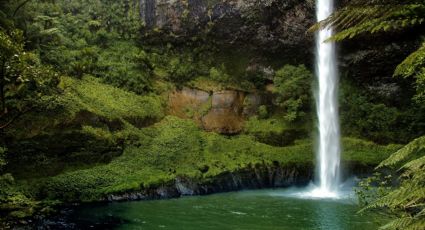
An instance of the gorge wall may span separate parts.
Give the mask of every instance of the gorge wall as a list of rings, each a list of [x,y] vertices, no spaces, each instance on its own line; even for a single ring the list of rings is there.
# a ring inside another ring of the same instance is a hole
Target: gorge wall
[[[183,1],[169,0],[140,0],[140,11],[141,17],[145,25],[145,32],[162,30],[167,32],[174,41],[179,41],[203,34],[213,39],[218,40],[223,44],[237,44],[247,46],[259,50],[270,52],[286,50],[286,51],[298,49],[297,53],[306,54],[310,53],[312,50],[313,35],[306,33],[306,28],[310,27],[314,21],[314,1],[297,1],[291,0],[282,2],[271,0],[253,1],[255,0],[227,0],[223,1],[211,0],[187,0]]]
[[[168,42],[185,46],[197,40],[201,44],[212,41],[220,49],[238,49],[255,50],[257,55],[253,61],[266,60],[266,64],[283,63],[304,63],[313,69],[314,49],[314,34],[306,32],[315,22],[315,2],[311,0],[296,1],[292,0],[279,1],[275,0],[222,0],[140,0],[140,16],[145,25],[143,31],[145,35],[144,42],[149,43]],[[373,85],[374,89],[378,91],[383,90],[382,94],[388,94],[397,95],[397,89],[391,84],[395,81],[392,77],[393,69],[387,66],[395,66],[420,44],[415,37],[408,34],[392,34],[390,41],[387,36],[376,35],[373,40],[364,39],[339,43],[340,54],[345,54],[338,57],[341,71],[351,78],[355,79],[360,85],[367,86]],[[342,6],[346,1],[339,2]],[[160,33],[162,39],[157,39]]]

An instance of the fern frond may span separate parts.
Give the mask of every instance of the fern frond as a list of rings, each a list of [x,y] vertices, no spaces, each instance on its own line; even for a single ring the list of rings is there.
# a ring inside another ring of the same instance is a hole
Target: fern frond
[[[419,173],[419,176],[421,172],[425,171],[425,155],[417,159],[410,161],[400,168],[405,170],[405,172],[401,175],[404,177],[408,177],[412,175],[412,174]],[[418,174],[417,174],[414,176],[418,176]]]
[[[400,30],[414,27],[425,23],[425,5],[423,1],[412,0],[408,1],[386,1],[380,0],[382,1],[354,1],[350,4],[336,11],[329,17],[310,28],[309,31],[314,31],[328,27],[332,27],[338,31],[335,35],[328,39],[328,41],[338,41],[353,38],[359,35],[367,33],[373,34],[379,32]]]
[[[410,77],[411,76],[416,75],[419,70],[424,67],[425,67],[425,42],[423,42],[421,47],[417,50],[408,56],[402,63],[398,65],[394,73],[394,76]]]
[[[406,226],[410,225],[412,221],[412,218],[410,217],[402,217],[404,218],[400,218],[396,219],[381,227],[380,229],[406,229]]]
[[[399,185],[396,187],[387,187],[382,190],[382,187],[374,188],[374,191],[385,191],[380,193],[376,192],[378,195],[372,202],[360,211],[371,210],[377,210],[384,211],[389,214],[394,216],[394,220],[380,228],[383,229],[411,229],[409,230],[425,229],[425,224],[424,220],[425,214],[425,135],[414,140],[388,158],[377,167],[379,168],[399,165],[399,169],[402,173],[399,178]]]
[[[416,139],[405,146],[392,155],[387,159],[382,162],[381,163],[377,168],[387,167],[389,166],[393,166],[408,158],[410,156],[420,151],[424,151],[425,149],[425,136],[423,136]]]

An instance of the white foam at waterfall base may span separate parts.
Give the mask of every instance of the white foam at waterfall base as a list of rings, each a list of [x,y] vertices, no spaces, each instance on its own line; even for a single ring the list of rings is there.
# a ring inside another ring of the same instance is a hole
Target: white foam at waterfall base
[[[292,187],[284,190],[274,191],[268,194],[272,196],[277,196],[294,198],[298,199],[317,200],[331,200],[345,202],[356,202],[356,196],[353,188],[358,184],[359,178],[354,177],[347,179],[344,183],[340,183],[336,192],[323,191],[320,187],[316,185],[312,182],[306,187]]]

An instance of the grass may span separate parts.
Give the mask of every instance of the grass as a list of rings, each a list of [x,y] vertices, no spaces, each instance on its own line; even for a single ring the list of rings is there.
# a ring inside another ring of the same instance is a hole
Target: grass
[[[64,91],[63,100],[67,102],[67,108],[75,112],[75,111],[86,110],[98,115],[112,119],[119,119],[125,117],[138,117],[142,118],[153,117],[159,118],[163,116],[163,103],[160,97],[153,95],[142,96],[102,83],[95,78],[86,76],[82,80],[78,80],[67,77],[63,77],[60,86]]]
[[[343,157],[345,161],[355,162],[361,165],[372,165],[376,166],[382,161],[387,158],[393,153],[399,149],[404,145],[394,144],[390,144],[385,146],[376,144],[370,141],[366,141],[353,138],[343,138],[343,151],[344,153]]]
[[[164,115],[164,98],[156,95],[139,95],[102,83],[98,79],[91,77],[85,77],[80,80],[68,77],[61,77],[59,87],[62,91],[52,102],[52,107],[39,111],[30,112],[21,117],[8,131],[7,135],[14,137],[14,143],[9,143],[14,158],[9,161],[8,170],[18,179],[23,178],[44,177],[66,171],[89,167],[107,162],[122,152],[121,144],[124,140],[128,142],[140,140],[136,127],[144,127],[162,119]]]
[[[86,123],[91,123],[88,125],[110,125],[114,123],[120,127],[126,123],[130,123],[141,126],[152,121],[160,121],[164,115],[165,100],[161,96],[155,95],[139,95],[102,83],[98,79],[91,77],[85,77],[80,80],[68,77],[62,77],[58,87],[62,90],[51,103],[53,108],[45,108],[41,111],[36,111],[30,112],[24,115],[11,126],[7,134],[17,139],[25,139],[43,135],[51,135],[65,127],[69,130],[70,127],[80,127]]]
[[[283,133],[289,127],[285,124],[288,123],[284,121],[283,117],[264,119],[259,119],[258,117],[254,116],[249,119],[245,124],[245,132],[250,133],[261,133],[268,132],[272,133],[279,134]]]
[[[292,145],[296,139],[305,138],[308,134],[307,127],[309,122],[304,122],[304,124],[294,125],[296,124],[289,124],[285,120],[283,116],[277,115],[273,115],[275,116],[265,119],[261,119],[256,116],[249,118],[249,120],[245,122],[244,131],[245,134],[253,136],[257,141],[271,145],[276,146],[283,146]]]
[[[312,144],[308,141],[297,142],[296,145],[285,147],[276,147],[256,142],[252,137],[245,135],[233,137],[226,137],[213,133],[202,132],[191,120],[184,120],[173,117],[166,117],[163,121],[152,127],[133,130],[139,138],[137,144],[129,145],[124,151],[123,155],[114,159],[110,163],[86,169],[66,172],[56,176],[30,181],[22,182],[32,188],[29,192],[40,199],[47,199],[67,201],[82,201],[87,202],[102,199],[111,194],[133,191],[138,191],[144,188],[154,188],[172,181],[178,176],[188,177],[200,181],[206,181],[224,172],[232,172],[259,164],[271,164],[278,161],[282,166],[289,165],[313,165],[314,157]],[[381,146],[355,139],[348,138],[343,140],[345,148],[343,159],[347,161],[356,160],[368,165],[375,165],[398,149],[398,145]]]

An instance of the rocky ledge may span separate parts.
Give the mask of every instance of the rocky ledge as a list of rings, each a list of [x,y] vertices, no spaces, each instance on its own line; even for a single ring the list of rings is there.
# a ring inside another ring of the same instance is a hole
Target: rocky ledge
[[[224,172],[212,178],[208,178],[204,180],[194,179],[186,177],[178,177],[174,180],[154,188],[147,188],[140,191],[136,191],[110,195],[104,198],[103,202],[128,201],[142,200],[165,199],[176,198],[184,196],[206,195],[210,194],[243,190],[250,189],[283,188],[294,186],[305,186],[313,180],[314,176],[314,168],[313,164],[305,165],[299,165],[295,164],[291,166],[283,166],[274,161],[272,165],[264,164],[251,165],[244,169],[233,172]],[[365,177],[373,172],[374,165],[361,165],[356,162],[345,162],[347,170],[342,173],[343,180],[353,176]]]

